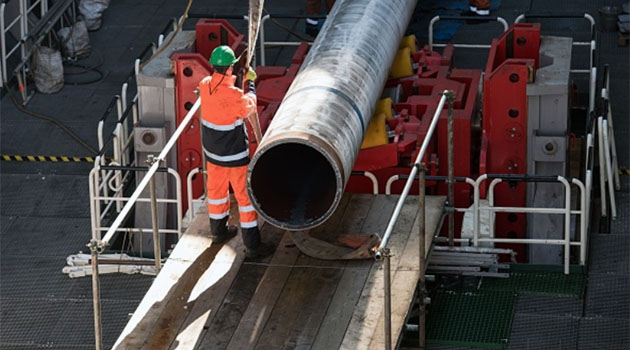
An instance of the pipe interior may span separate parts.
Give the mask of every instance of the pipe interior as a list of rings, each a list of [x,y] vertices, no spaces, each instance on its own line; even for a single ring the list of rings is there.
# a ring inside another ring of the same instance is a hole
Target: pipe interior
[[[336,193],[338,186],[334,169],[327,159],[316,149],[300,143],[283,143],[266,150],[258,159],[253,167],[250,180],[251,192],[260,210],[283,226],[296,229],[308,227],[316,221],[322,218],[334,203]]]

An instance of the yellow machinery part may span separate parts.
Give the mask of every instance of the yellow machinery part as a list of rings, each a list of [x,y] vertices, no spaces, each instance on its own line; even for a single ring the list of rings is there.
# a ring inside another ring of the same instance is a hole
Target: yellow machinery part
[[[373,116],[368,126],[361,148],[362,149],[388,144],[387,130],[386,125],[386,117],[385,113],[378,113]]]
[[[392,110],[392,106],[393,100],[390,98],[385,98],[379,100],[375,109],[374,115],[381,113],[385,114],[387,120],[391,119],[393,117]]]
[[[399,49],[405,48],[405,47],[409,48],[411,52],[415,52],[417,51],[416,44],[416,38],[414,34],[403,37],[400,44]]]
[[[389,78],[398,78],[407,77],[413,75],[413,70],[411,56],[411,51],[408,47],[404,47],[398,51],[396,55],[390,71]]]

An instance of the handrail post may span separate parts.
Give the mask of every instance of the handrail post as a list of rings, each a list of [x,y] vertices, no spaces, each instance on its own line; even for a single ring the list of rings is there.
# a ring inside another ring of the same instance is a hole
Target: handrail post
[[[89,246],[91,254],[92,282],[93,306],[94,325],[95,345],[95,350],[103,350],[102,335],[101,310],[100,295],[99,271],[98,258],[98,242],[94,237],[90,242]]]
[[[158,220],[157,205],[156,192],[155,179],[153,174],[147,174],[147,176],[151,176],[149,183],[150,189],[150,197],[153,238],[154,258],[155,262],[156,274],[161,270],[161,256],[160,239],[158,229]],[[151,165],[159,160],[155,159],[153,155],[149,155],[147,161]]]
[[[449,220],[448,233],[449,246],[454,246],[454,177],[453,138],[454,137],[453,130],[453,107],[454,95],[453,91],[449,90],[444,92],[447,98],[447,128],[448,150],[448,178],[447,182],[448,190],[448,207],[449,211],[448,216]]]
[[[425,219],[425,203],[426,197],[425,180],[426,170],[425,166],[422,162],[419,166],[419,212],[418,216],[419,226],[419,283],[418,287],[419,295],[419,316],[418,331],[419,349],[424,350],[425,348],[425,328],[426,324],[425,317],[425,298],[426,294],[425,281],[425,266],[426,264],[425,249],[426,244],[425,239],[426,224]]]
[[[558,175],[558,181],[564,185],[565,198],[565,202],[564,227],[564,241],[565,239],[564,248],[564,274],[569,274],[570,270],[570,245],[571,241],[570,236],[571,214],[571,190],[570,185],[566,178]]]
[[[383,262],[384,284],[384,330],[385,350],[392,350],[391,327],[391,277],[390,252],[389,248],[386,247],[382,249]]]

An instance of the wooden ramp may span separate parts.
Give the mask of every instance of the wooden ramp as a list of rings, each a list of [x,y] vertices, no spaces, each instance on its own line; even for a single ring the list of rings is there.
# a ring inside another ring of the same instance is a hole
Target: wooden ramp
[[[278,244],[274,256],[261,260],[249,261],[244,259],[244,250],[240,236],[221,246],[211,246],[207,215],[198,215],[183,236],[117,341],[114,349],[377,349],[383,349],[383,277],[382,264],[371,259],[345,261],[316,259],[303,254],[291,240],[289,233],[269,225],[263,225],[262,238]],[[392,254],[392,339],[398,340],[412,302],[419,276],[418,263],[418,198],[411,196],[406,202],[389,243]],[[359,233],[364,234],[383,233],[399,196],[347,194],[331,219],[311,232],[314,237],[330,241],[340,234]],[[445,201],[445,197],[427,196],[426,252],[430,247],[433,234],[439,223]]]

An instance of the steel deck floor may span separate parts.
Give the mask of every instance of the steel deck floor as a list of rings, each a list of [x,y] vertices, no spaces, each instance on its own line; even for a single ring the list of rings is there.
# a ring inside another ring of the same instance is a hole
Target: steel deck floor
[[[83,249],[89,238],[89,220],[87,202],[87,174],[92,166],[85,163],[73,164],[0,162],[0,349],[91,349],[93,344],[90,280],[71,280],[61,273],[67,255]],[[119,92],[122,81],[131,69],[133,60],[147,43],[154,40],[169,19],[180,15],[186,3],[164,0],[113,1],[106,13],[103,28],[89,35],[95,52],[88,62],[97,62],[102,54],[104,79],[98,83],[82,86],[67,86],[55,95],[36,95],[27,107],[33,110],[52,115],[63,121],[92,147],[96,147],[96,125],[111,97]],[[627,292],[621,289],[628,285],[629,269],[623,265],[630,254],[628,241],[616,235],[630,235],[629,176],[623,176],[624,188],[618,198],[619,219],[611,225],[612,235],[593,233],[590,260],[591,273],[585,294],[589,304],[579,317],[576,334],[572,328],[563,335],[576,336],[579,349],[627,349],[630,326]],[[6,96],[0,102],[0,150],[2,154],[29,154],[83,156],[88,154],[54,126],[19,113]],[[621,168],[630,168],[630,125],[628,97],[629,75],[629,49],[616,47],[616,33],[599,33],[599,61],[612,66],[611,94]],[[105,341],[110,347],[152,281],[146,276],[104,275],[100,283],[106,298],[103,302]],[[530,9],[537,12],[556,11],[589,12],[598,20],[597,7],[612,4],[621,5],[622,1],[547,0],[504,0],[496,13],[511,23],[516,16]],[[195,12],[239,14],[247,13],[247,1],[210,0],[193,6]],[[462,24],[452,42],[474,41],[483,37],[489,42],[497,31],[495,26]],[[457,49],[454,64],[459,68],[483,67],[487,56],[486,52]],[[584,22],[548,21],[543,24],[543,31],[583,35]],[[304,13],[303,1],[278,0],[267,2],[270,12]],[[284,64],[291,56],[293,49],[270,49],[268,56],[269,64]],[[512,330],[530,329],[532,339],[543,335],[545,330],[527,326],[532,317],[516,317]],[[440,11],[423,12],[421,3],[417,11],[422,22],[419,28],[426,28],[429,19]],[[275,29],[267,30],[270,39],[286,40],[290,36]],[[537,301],[531,308],[522,306],[529,314],[546,316],[550,312],[536,307]],[[302,34],[303,21],[289,21],[289,26]],[[615,308],[604,296],[609,295],[623,307]],[[234,21],[237,30],[245,30],[242,21]],[[567,305],[571,315],[577,317],[574,306]],[[462,347],[436,346],[435,349],[453,349]],[[610,253],[618,263],[611,263]],[[522,339],[514,332],[513,339]],[[515,308],[521,309],[520,299]],[[184,27],[191,28],[193,20]],[[574,64],[585,64],[582,59]]]

